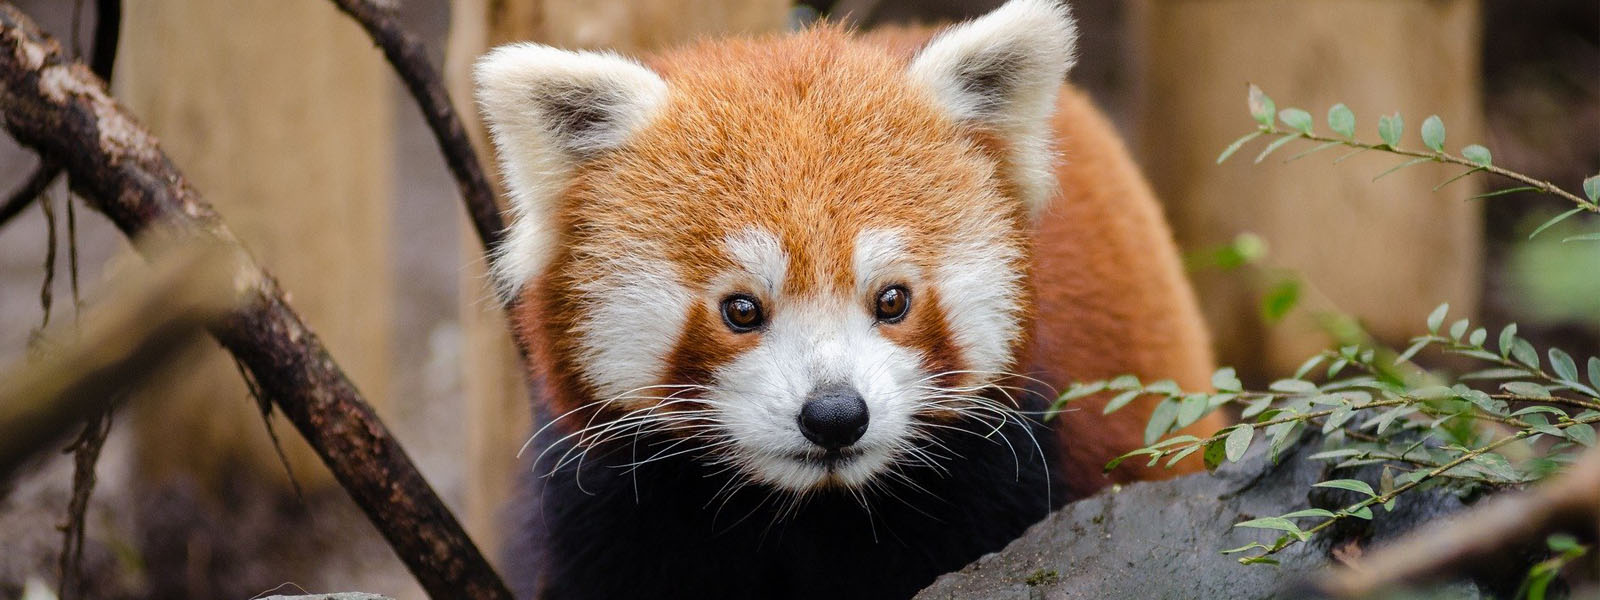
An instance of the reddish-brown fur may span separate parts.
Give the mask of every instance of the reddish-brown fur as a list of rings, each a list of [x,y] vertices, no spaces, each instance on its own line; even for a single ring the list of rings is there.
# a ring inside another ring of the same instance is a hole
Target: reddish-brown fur
[[[956,234],[950,225],[995,217],[1008,242],[1032,249],[1027,305],[1028,332],[1016,342],[1019,359],[1012,369],[1037,376],[1055,386],[1131,372],[1149,380],[1171,377],[1188,390],[1206,387],[1211,366],[1208,340],[1158,204],[1110,126],[1079,91],[1064,87],[1055,120],[1061,189],[1029,237],[1026,210],[1003,177],[1004,143],[988,132],[969,129],[944,117],[927,94],[904,83],[906,62],[929,33],[906,29],[860,38],[830,26],[787,37],[700,43],[647,61],[671,85],[671,100],[661,114],[622,148],[583,163],[558,207],[559,248],[545,276],[525,287],[516,321],[547,377],[547,394],[558,414],[594,398],[576,372],[577,282],[592,276],[598,257],[629,252],[659,252],[683,268],[684,283],[697,293],[730,264],[718,245],[727,235],[755,225],[783,240],[791,258],[783,294],[855,294],[850,264],[856,233],[865,228],[899,227],[910,233],[907,251],[923,270],[933,270],[934,251]],[[1059,420],[1064,475],[1080,490],[1104,484],[1101,467],[1113,456],[1140,445],[1149,402],[1103,417],[1099,398],[1080,402]],[[688,327],[667,358],[669,380],[698,381],[756,341],[727,331],[711,304],[692,308]],[[930,372],[961,368],[938,300],[918,296],[919,309],[885,334],[932,357]],[[1128,466],[1115,475],[1122,480],[1168,474]],[[1214,416],[1192,427],[1203,434],[1222,425]]]

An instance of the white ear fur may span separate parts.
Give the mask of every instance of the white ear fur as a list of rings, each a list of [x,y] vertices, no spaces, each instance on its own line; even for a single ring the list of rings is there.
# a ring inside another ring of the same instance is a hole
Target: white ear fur
[[[494,284],[503,301],[511,301],[526,282],[542,273],[554,252],[554,203],[567,186],[573,167],[585,159],[620,146],[649,122],[667,97],[667,84],[654,72],[636,62],[611,53],[565,51],[529,42],[498,47],[479,59],[474,70],[478,102],[493,139],[510,197],[509,223],[503,243],[490,263]]]
[[[912,80],[928,89],[953,119],[983,124],[1001,134],[1011,146],[1010,168],[1031,213],[1036,216],[1048,202],[1054,190],[1051,118],[1058,93],[1073,62],[1077,27],[1066,6],[1058,0],[1013,0],[986,15],[951,28],[934,38],[914,59],[908,72]]]

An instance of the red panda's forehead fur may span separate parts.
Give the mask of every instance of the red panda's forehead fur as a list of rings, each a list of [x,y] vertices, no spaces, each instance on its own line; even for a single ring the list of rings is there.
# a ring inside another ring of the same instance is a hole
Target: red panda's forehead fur
[[[909,84],[901,62],[835,28],[820,28],[798,35],[761,40],[702,43],[649,62],[668,82],[671,98],[653,122],[620,150],[580,167],[563,205],[571,241],[580,247],[646,242],[665,251],[693,288],[729,265],[720,241],[749,227],[769,232],[781,242],[790,260],[785,295],[843,290],[852,280],[850,257],[857,233],[865,229],[895,228],[907,233],[905,252],[917,261],[931,262],[949,237],[975,233],[957,230],[954,224],[993,229],[985,234],[1019,244],[1023,207],[1001,193],[991,152],[935,109],[927,95]]]

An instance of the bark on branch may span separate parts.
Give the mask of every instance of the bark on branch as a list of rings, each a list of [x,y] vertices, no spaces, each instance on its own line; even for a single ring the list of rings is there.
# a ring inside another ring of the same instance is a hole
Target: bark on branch
[[[97,0],[96,5],[96,19],[90,65],[93,72],[103,81],[111,82],[120,31],[121,11],[121,0]],[[62,172],[61,166],[42,160],[22,185],[0,207],[0,228],[34,202]]]
[[[253,262],[248,267],[253,284],[246,292],[246,308],[232,312],[210,331],[252,373],[266,396],[290,419],[432,597],[440,598],[510,598],[508,590],[314,334],[289,307],[275,281]],[[9,3],[0,1],[0,120],[16,139],[68,170],[74,190],[131,237],[156,228],[174,238],[238,246],[236,238],[157,145],[155,139],[107,94],[103,83],[83,65],[67,60],[58,44]]]

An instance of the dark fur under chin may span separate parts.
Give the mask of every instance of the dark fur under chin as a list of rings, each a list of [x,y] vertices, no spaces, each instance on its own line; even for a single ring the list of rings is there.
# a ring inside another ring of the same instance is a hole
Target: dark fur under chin
[[[734,474],[703,465],[692,455],[682,455],[633,469],[618,467],[637,461],[630,445],[593,450],[580,466],[572,464],[542,478],[568,448],[549,444],[560,435],[547,434],[533,446],[544,458],[525,479],[521,499],[514,508],[517,528],[506,564],[519,597],[555,600],[628,598],[875,599],[909,598],[941,574],[955,570],[986,553],[999,550],[1051,510],[1082,493],[1062,488],[1050,465],[1058,455],[1053,431],[1027,418],[1028,427],[1012,422],[991,438],[947,431],[939,439],[956,458],[940,463],[945,472],[923,467],[902,469],[915,486],[883,477],[884,488],[867,494],[868,506],[842,489],[811,494],[797,507],[788,507],[789,496],[752,484],[728,498],[723,488]],[[991,427],[971,423],[972,430],[986,434]],[[651,455],[640,442],[638,459]]]

